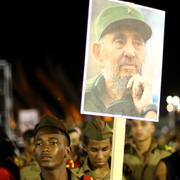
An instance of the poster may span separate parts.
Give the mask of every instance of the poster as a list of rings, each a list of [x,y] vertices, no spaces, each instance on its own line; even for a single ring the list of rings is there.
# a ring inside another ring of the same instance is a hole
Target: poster
[[[118,118],[145,120],[158,122],[159,118],[160,92],[161,88],[161,79],[163,56],[163,47],[164,33],[165,15],[164,11],[136,4],[123,1],[95,0],[90,0],[89,7],[87,34],[85,60],[81,104],[81,114],[107,116]]]

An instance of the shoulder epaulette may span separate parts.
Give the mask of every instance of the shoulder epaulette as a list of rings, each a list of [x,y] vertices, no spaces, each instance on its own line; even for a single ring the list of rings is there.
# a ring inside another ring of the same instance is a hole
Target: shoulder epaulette
[[[83,180],[96,180],[92,177],[87,175],[84,175],[82,179]]]
[[[173,152],[173,147],[169,145],[165,144],[166,145],[158,145],[158,148],[161,150],[170,151],[168,152]]]
[[[71,160],[67,160],[66,163],[66,167],[70,169],[74,169],[80,167],[81,164],[80,161],[76,160],[77,161]]]
[[[172,152],[173,151],[173,147],[169,145],[166,144],[164,147],[165,150]]]
[[[134,153],[134,151],[135,151],[133,146],[131,144],[127,143],[126,145],[125,143],[125,148],[124,149],[125,153]]]
[[[97,77],[93,77],[93,78],[87,80],[86,83],[86,90],[87,92],[91,91],[92,87],[93,89],[94,84],[96,81]]]

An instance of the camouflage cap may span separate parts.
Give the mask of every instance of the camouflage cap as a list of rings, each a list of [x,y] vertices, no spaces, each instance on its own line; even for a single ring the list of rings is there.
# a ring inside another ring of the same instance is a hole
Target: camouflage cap
[[[46,115],[42,117],[39,122],[35,127],[34,132],[34,136],[36,136],[37,132],[42,128],[48,127],[60,130],[67,138],[70,146],[70,138],[67,131],[65,126],[62,121],[63,120],[61,120],[54,116],[50,115]]]
[[[102,120],[98,119],[93,119],[95,120],[92,120],[88,123],[87,124],[84,130],[84,135],[89,138],[92,139],[98,140],[102,140],[107,139],[112,137],[113,132],[109,125],[108,124],[108,123]]]
[[[95,21],[95,30],[96,38],[99,39],[102,37],[105,32],[109,32],[106,30],[111,30],[109,29],[112,25],[116,25],[120,26],[123,25],[127,25],[133,28],[137,31],[141,33],[145,41],[146,41],[151,37],[152,33],[151,27],[145,22],[144,17],[140,11],[136,9],[132,6],[123,4],[123,5],[114,6],[103,9],[98,16]]]

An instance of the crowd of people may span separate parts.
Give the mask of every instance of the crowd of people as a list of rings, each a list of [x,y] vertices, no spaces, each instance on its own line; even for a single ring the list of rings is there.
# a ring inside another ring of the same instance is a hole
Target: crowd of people
[[[111,166],[112,141],[113,131],[112,123],[107,122],[102,119],[93,117],[91,120],[85,121],[85,125],[81,128],[74,124],[74,127],[67,127],[62,119],[59,119],[52,115],[45,115],[40,118],[39,122],[34,129],[28,129],[22,134],[23,142],[23,151],[18,150],[21,153],[16,153],[18,148],[17,145],[10,140],[2,127],[0,130],[1,135],[0,144],[0,179],[5,180],[34,180],[47,179],[55,180],[60,179],[64,180],[69,179],[76,180],[80,179],[103,180],[110,180]],[[176,131],[174,141],[175,146],[173,147],[169,145],[172,140],[164,144],[160,143],[155,135],[156,129],[156,123],[147,121],[137,120],[127,120],[125,145],[124,150],[123,173],[122,180],[167,180],[171,179],[178,180],[180,177],[178,169],[180,145],[179,124],[176,125]]]

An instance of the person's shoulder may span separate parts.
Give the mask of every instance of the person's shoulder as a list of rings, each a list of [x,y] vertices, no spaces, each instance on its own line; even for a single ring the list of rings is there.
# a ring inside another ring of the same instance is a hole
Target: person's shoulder
[[[87,175],[77,176],[71,173],[71,180],[94,180],[96,179],[91,176]]]
[[[132,179],[130,178],[131,176],[133,171],[132,170],[127,163],[123,162],[123,175],[124,179],[128,178],[126,179]]]
[[[80,160],[75,160],[75,161],[71,159],[70,159],[66,161],[66,167],[69,169],[76,169],[80,167],[82,163]]]
[[[132,143],[126,143],[124,148],[124,152],[127,153],[128,153],[132,154],[136,152],[135,147],[136,146]]]
[[[167,167],[165,163],[166,162],[164,162],[161,160],[160,160],[156,167],[154,174],[155,179],[166,179],[167,175]]]
[[[82,180],[95,180],[95,178],[93,178],[93,177],[88,175],[84,175],[82,178]]]
[[[5,168],[4,167],[0,167],[0,176],[6,178],[10,177],[9,178],[13,175],[9,172],[11,171],[9,171]]]
[[[72,172],[79,173],[81,170],[82,172],[83,166],[84,168],[85,160],[84,159],[80,160],[72,161],[74,160],[68,160],[66,163],[66,168],[70,169]]]
[[[87,173],[89,168],[88,167],[86,158],[82,160],[81,159],[79,166],[74,168],[68,168],[74,176],[81,178],[80,177],[82,178],[85,174],[86,176],[86,171]]]
[[[86,83],[86,92],[92,91],[91,90],[94,86],[95,83],[97,79],[97,76],[93,77],[87,80]]]
[[[37,165],[37,161],[36,163],[35,161],[30,164],[30,165],[22,167],[21,169],[20,167],[20,175],[21,179],[39,179],[40,175],[40,169],[38,163]]]
[[[69,169],[69,170],[71,173],[71,179],[74,180],[95,180],[92,176],[85,174],[80,171],[80,168],[76,168],[74,169]]]
[[[180,151],[178,150],[176,151],[175,151],[168,156],[162,159],[162,161],[167,161],[172,160],[175,161],[173,160],[178,161],[180,162],[179,159],[180,161]]]
[[[174,151],[173,147],[167,144],[161,145],[157,144],[157,149],[161,151],[172,152],[170,153],[174,152]]]
[[[99,74],[86,80],[86,92],[90,91],[95,87],[100,86],[101,88],[102,84],[103,86],[104,78],[102,74]]]
[[[174,151],[173,147],[170,146],[166,144],[165,145],[161,145],[157,144],[156,148],[153,149],[152,152],[153,153],[158,152],[156,153],[157,155],[158,156],[165,157],[171,155]]]
[[[36,165],[32,164],[25,166],[21,168],[20,167],[20,171],[25,173],[30,172],[34,172],[32,171],[39,172],[40,172],[40,168]]]

